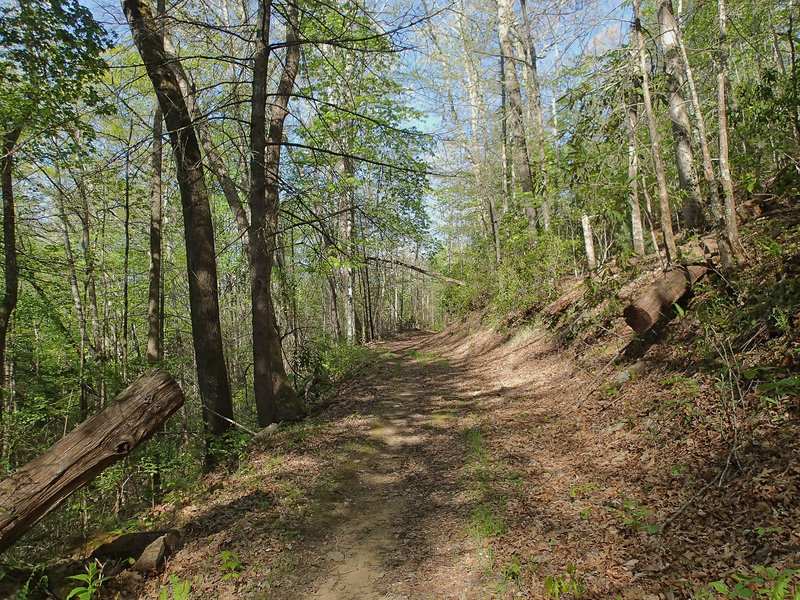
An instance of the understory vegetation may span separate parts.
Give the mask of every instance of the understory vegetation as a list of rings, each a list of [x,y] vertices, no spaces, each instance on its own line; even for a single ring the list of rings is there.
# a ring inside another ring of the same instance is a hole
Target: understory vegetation
[[[0,573],[19,584],[15,598],[38,597],[48,578],[66,580],[60,597],[99,598],[114,568],[88,557],[111,536],[194,524],[205,567],[232,585],[249,574],[276,583],[296,576],[296,543],[310,522],[335,522],[342,482],[359,478],[357,465],[386,449],[372,435],[384,418],[371,412],[338,415],[348,391],[378,373],[400,377],[406,368],[458,377],[464,358],[416,346],[396,355],[378,345],[401,331],[491,331],[493,347],[536,331],[583,377],[557,414],[490,378],[502,400],[475,410],[461,391],[449,389],[459,405],[437,404],[420,422],[425,435],[450,430],[459,447],[458,480],[465,497],[461,534],[478,548],[468,563],[487,597],[589,598],[592,590],[616,598],[800,598],[798,428],[800,389],[800,87],[796,3],[765,0],[603,2],[561,0],[433,1],[420,3],[188,0],[169,6],[148,1],[8,0],[0,8],[0,176],[3,232],[0,307],[0,493],[22,467],[93,416],[151,367],[168,372],[185,392],[185,403],[139,450],[108,467],[3,554]],[[190,507],[212,501],[227,477],[253,489],[242,505],[261,512],[274,553],[254,560],[215,537],[202,552],[199,539],[223,534],[225,518],[196,524]],[[530,486],[548,473],[514,460],[509,443],[543,444],[568,453],[585,433],[598,453],[626,448],[627,458],[583,472],[575,456],[570,478],[539,498]],[[631,550],[626,563],[608,559],[609,586],[598,583],[599,555],[574,540],[530,539],[529,528],[563,516],[521,510],[534,496],[565,511],[587,540]],[[696,267],[704,273],[658,310],[652,326],[636,333],[623,321],[623,310],[665,274]],[[344,424],[359,432],[319,464],[292,451],[324,452],[312,442]],[[157,593],[165,600],[193,598],[200,581],[171,573]],[[51,567],[60,557],[75,557],[81,569],[56,576]],[[648,594],[627,596],[623,585],[637,583]],[[275,476],[267,489],[255,479]]]

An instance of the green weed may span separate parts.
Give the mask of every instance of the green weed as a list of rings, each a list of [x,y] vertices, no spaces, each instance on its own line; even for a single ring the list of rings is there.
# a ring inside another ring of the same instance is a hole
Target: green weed
[[[628,526],[631,530],[636,531],[643,529],[653,534],[660,532],[660,526],[657,524],[646,525],[646,520],[650,510],[644,505],[640,505],[635,499],[631,498],[623,497],[619,506],[606,506],[608,511],[614,513],[616,517],[621,519],[624,525]]]
[[[109,578],[103,576],[103,566],[98,560],[86,564],[86,573],[70,576],[68,578],[84,584],[73,588],[67,596],[65,600],[72,598],[76,598],[79,600],[91,600],[95,595],[99,595],[101,586]]]
[[[473,510],[472,522],[468,530],[469,534],[474,538],[480,540],[485,538],[498,536],[504,534],[507,528],[506,524],[502,516],[497,514],[494,506],[489,503],[481,503]]]
[[[239,577],[244,568],[237,554],[231,551],[221,551],[220,556],[221,562],[220,569],[223,573],[222,581]]]
[[[546,597],[556,600],[560,600],[564,594],[572,594],[573,598],[578,598],[585,590],[585,585],[581,577],[578,576],[576,567],[571,563],[567,565],[566,575],[561,574],[557,575],[548,575],[545,580],[545,589]]]
[[[186,600],[189,598],[191,591],[191,582],[182,580],[177,575],[169,575],[170,586],[162,589],[159,596],[159,600]]]
[[[575,486],[570,490],[569,495],[574,498],[580,496],[584,496],[588,492],[595,489],[599,489],[600,487],[597,483],[591,482],[589,483],[583,484]]]
[[[752,575],[737,573],[727,578],[711,582],[694,597],[701,599],[752,598],[761,598],[769,600],[800,600],[800,569],[788,569],[779,571],[771,567],[756,566]]]

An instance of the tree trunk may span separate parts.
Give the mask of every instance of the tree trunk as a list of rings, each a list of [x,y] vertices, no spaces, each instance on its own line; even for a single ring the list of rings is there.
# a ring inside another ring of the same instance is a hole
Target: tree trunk
[[[487,153],[481,154],[480,134],[487,131],[485,120],[480,118],[484,115],[480,86],[480,79],[473,61],[474,49],[469,43],[469,37],[465,26],[463,13],[458,13],[457,17],[462,45],[466,59],[466,65],[467,85],[470,103],[470,136],[471,144],[463,143],[468,157],[475,181],[476,192],[480,197],[486,209],[491,231],[492,243],[494,247],[494,256],[489,261],[489,265],[492,270],[501,263],[501,253],[499,231],[495,208],[492,198],[484,181],[483,167],[486,163],[485,157]],[[460,131],[459,117],[448,84],[448,94],[451,113],[458,128]]]
[[[501,153],[502,167],[503,200],[502,205],[503,215],[507,214],[509,210],[511,183],[511,168],[508,153],[508,105],[506,97],[505,78],[505,58],[501,52],[500,61],[500,73],[501,107],[500,106],[501,120],[502,154]]]
[[[535,128],[536,140],[538,151],[539,181],[539,191],[541,198],[541,213],[543,230],[547,231],[550,227],[550,206],[547,185],[547,165],[546,156],[545,133],[541,95],[539,80],[536,49],[531,38],[531,31],[526,6],[526,0],[521,0],[524,30],[522,36],[527,56],[526,58],[530,76],[530,91],[528,104],[532,114],[533,125]]]
[[[268,39],[271,8],[271,0],[262,0],[259,4],[257,37],[254,64],[251,123],[251,179],[250,198],[251,212],[250,275],[252,307],[254,372],[254,391],[259,425],[266,426],[274,422],[296,420],[304,415],[305,411],[290,382],[284,367],[280,335],[276,322],[271,289],[271,279],[279,217],[279,170],[284,121],[288,112],[288,101],[293,88],[299,65],[300,48],[297,43],[299,15],[297,3],[288,4],[287,10],[286,57],[279,84],[271,104],[268,132],[266,127]]]
[[[174,154],[183,210],[192,329],[197,366],[198,386],[212,433],[219,435],[228,429],[233,416],[231,394],[223,351],[219,311],[217,273],[215,259],[215,248],[208,193],[205,182],[200,150],[186,103],[175,75],[169,65],[162,38],[156,28],[150,9],[140,0],[123,0],[123,8],[135,42],[154,87],[166,124]]]
[[[105,410],[85,421],[61,439],[46,452],[25,465],[0,483],[0,552],[5,551],[33,526],[74,492],[87,484],[110,465],[128,456],[134,448],[151,437],[184,402],[183,393],[171,375],[152,369],[119,394]]]
[[[649,287],[645,293],[624,309],[623,314],[626,322],[637,334],[646,331],[652,327],[661,316],[665,312],[686,293],[690,286],[697,281],[707,273],[709,267],[702,265],[694,265],[686,267],[681,267],[668,271]]]
[[[686,226],[690,229],[697,229],[703,226],[703,202],[694,161],[694,155],[691,144],[691,133],[689,115],[683,89],[685,78],[677,40],[678,34],[678,27],[673,13],[672,0],[659,0],[657,9],[661,42],[664,50],[666,64],[668,100],[680,186],[686,196],[684,200],[683,210]]]
[[[132,146],[133,121],[130,121],[129,133],[126,143],[125,172],[124,213],[124,221],[123,225],[124,233],[123,278],[122,353],[122,370],[123,382],[128,383],[129,340],[129,331],[130,327],[129,316],[130,301],[129,297],[130,253],[131,242],[130,237],[131,203],[131,175],[130,171],[131,161],[130,150]]]
[[[162,210],[162,139],[163,131],[161,109],[156,105],[153,120],[153,137],[150,216],[150,255],[148,301],[148,333],[147,354],[148,362],[154,364],[163,360],[163,338],[161,334],[161,277],[162,229],[163,225]]]
[[[529,223],[530,230],[535,230],[538,224],[538,212],[534,204],[535,189],[530,168],[529,155],[523,121],[522,96],[514,62],[514,53],[511,34],[513,20],[513,5],[510,0],[498,0],[498,27],[502,56],[509,61],[504,70],[504,87],[507,94],[508,103],[507,122],[510,138],[513,160],[519,178],[523,196],[523,204]]]
[[[703,160],[703,168],[704,178],[708,186],[709,198],[709,207],[716,231],[722,269],[728,273],[732,272],[734,265],[734,258],[736,251],[731,241],[727,236],[724,207],[720,197],[708,141],[707,131],[693,74],[681,33],[678,28],[677,33],[677,41],[685,69],[697,125]]]
[[[11,316],[17,305],[19,281],[19,270],[17,260],[16,231],[16,212],[13,188],[14,154],[21,130],[17,128],[5,134],[2,140],[2,154],[0,158],[0,185],[2,189],[3,215],[3,233],[5,268],[4,277],[5,281],[3,298],[0,304],[0,436],[5,432],[2,426],[7,383],[6,378],[6,366],[7,334]],[[6,441],[0,438],[0,457],[2,457]]]
[[[582,298],[588,288],[584,283],[585,279],[583,279],[578,282],[576,286],[563,294],[545,308],[545,312],[550,316],[555,316]]]
[[[629,145],[628,150],[629,157],[628,168],[629,194],[629,203],[631,211],[632,240],[635,254],[642,256],[645,254],[645,247],[638,189],[639,169],[639,155],[636,134],[638,122],[639,90],[641,92],[641,79],[635,75],[635,67],[631,75],[632,89],[626,111],[625,121],[628,132]],[[634,67],[636,60],[635,52],[632,52],[632,67]]]
[[[723,192],[723,220],[726,242],[730,245],[732,252],[732,264],[727,267],[723,266],[730,275],[736,259],[741,257],[741,246],[736,218],[733,184],[729,164],[729,152],[726,91],[728,48],[727,31],[727,17],[725,0],[718,0],[720,38],[718,47],[717,98],[719,146],[719,171]]]
[[[658,187],[661,226],[664,239],[668,263],[677,260],[677,252],[672,225],[672,218],[665,172],[661,151],[658,131],[651,99],[644,41],[642,33],[640,0],[634,0],[634,42],[638,53],[642,79],[642,88],[645,110],[651,141],[651,150]]]
[[[581,219],[588,267],[589,271],[595,271],[597,267],[592,231],[589,216],[584,214]]]

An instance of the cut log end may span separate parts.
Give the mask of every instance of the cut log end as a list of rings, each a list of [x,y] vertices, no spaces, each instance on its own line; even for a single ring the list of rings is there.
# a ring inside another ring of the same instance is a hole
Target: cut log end
[[[623,314],[626,324],[632,328],[635,332],[643,332],[650,328],[658,319],[661,315],[661,310],[651,313],[635,305],[631,304],[624,309]]]
[[[678,301],[687,292],[691,285],[704,276],[708,270],[708,265],[691,265],[686,267],[680,267],[666,272],[656,281],[638,298],[623,310],[623,315],[627,324],[637,333],[641,333],[651,328],[673,303]]]

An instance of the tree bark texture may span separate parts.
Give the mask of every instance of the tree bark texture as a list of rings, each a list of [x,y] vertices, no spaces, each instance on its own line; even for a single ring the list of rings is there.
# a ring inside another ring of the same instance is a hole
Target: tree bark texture
[[[184,402],[183,392],[171,376],[158,370],[150,370],[116,397],[105,410],[85,421],[60,440],[45,453],[28,463],[0,483],[0,552],[5,551],[41,519],[74,492],[87,484],[110,465],[127,456],[141,443],[150,438]]]
[[[286,54],[283,71],[269,111],[269,126],[267,130],[267,64],[269,49],[268,37],[271,8],[271,0],[263,0],[259,3],[258,22],[258,37],[254,64],[253,105],[251,116],[251,179],[250,200],[251,210],[250,275],[252,306],[254,372],[254,391],[259,425],[266,426],[274,422],[295,420],[305,415],[305,410],[289,380],[284,367],[280,335],[276,322],[271,290],[271,276],[274,260],[279,213],[279,171],[284,122],[288,112],[288,103],[299,67],[300,47],[297,43],[299,15],[298,5],[293,2],[287,6]]]
[[[716,177],[709,145],[707,131],[694,78],[692,69],[680,29],[677,29],[677,40],[684,66],[692,104],[695,116],[703,159],[703,174],[709,191],[709,210],[711,214],[716,232],[722,269],[727,272],[731,272],[734,265],[734,257],[736,253],[731,242],[727,237],[724,208],[719,192],[718,182]]]
[[[629,203],[631,211],[632,240],[635,254],[642,256],[645,254],[645,248],[638,186],[639,172],[639,156],[636,132],[638,121],[639,93],[641,89],[641,79],[635,75],[635,68],[632,68],[631,79],[632,88],[626,112],[625,121],[628,132],[629,143],[628,148],[629,159],[628,166],[629,196]],[[634,52],[631,67],[635,65],[636,57]]]
[[[588,288],[584,283],[585,279],[581,279],[576,286],[563,294],[557,299],[551,303],[545,308],[545,312],[552,317],[557,315],[582,298]]]
[[[688,291],[689,287],[705,275],[709,267],[702,265],[691,265],[693,266],[675,268],[665,273],[647,289],[645,293],[624,309],[623,315],[627,324],[638,333],[644,332],[651,328],[666,311]]]
[[[149,8],[142,0],[123,0],[123,9],[159,102],[174,153],[183,212],[192,328],[199,388],[207,421],[213,434],[218,435],[227,430],[233,417],[231,394],[223,352],[219,310],[217,272],[215,258],[215,247],[208,192],[205,182],[200,149],[189,112],[177,79],[171,68],[162,37],[157,28]]]
[[[158,105],[154,111],[153,124],[153,136],[151,190],[150,223],[150,254],[148,304],[148,332],[147,355],[148,361],[152,364],[160,362],[163,358],[163,341],[161,333],[161,283],[162,227],[163,223],[162,208],[162,114]]]
[[[587,260],[587,265],[589,270],[592,271],[596,270],[597,266],[593,237],[589,216],[584,214],[581,220]]]
[[[718,0],[719,34],[717,76],[718,141],[719,145],[719,174],[723,192],[723,225],[725,229],[725,240],[732,252],[731,264],[722,266],[728,273],[732,273],[735,259],[741,257],[741,243],[739,239],[738,228],[735,211],[735,204],[733,184],[729,163],[729,151],[726,90],[728,53],[727,26],[727,14],[725,0]]]
[[[672,225],[672,218],[665,172],[660,145],[660,141],[650,94],[650,90],[644,41],[642,32],[640,0],[634,0],[634,41],[639,57],[639,66],[641,70],[643,98],[647,122],[651,140],[651,152],[656,176],[660,209],[660,221],[666,249],[668,263],[677,259],[677,252]]]
[[[550,205],[547,187],[547,169],[545,135],[541,94],[539,79],[536,48],[531,37],[531,32],[525,0],[521,0],[521,6],[524,29],[522,36],[527,56],[527,66],[529,70],[530,78],[529,108],[531,112],[537,142],[539,174],[538,172],[539,191],[541,198],[541,213],[543,230],[547,231],[550,227]]]
[[[5,361],[7,341],[7,334],[11,315],[17,305],[19,281],[19,270],[17,261],[16,230],[16,212],[13,187],[14,153],[18,139],[21,133],[20,129],[15,129],[3,135],[2,144],[2,154],[0,158],[0,185],[2,189],[3,217],[3,234],[5,269],[4,278],[4,294],[0,306],[0,435],[2,431],[2,423],[6,389],[6,376]],[[2,449],[4,440],[0,440],[0,449]]]
[[[514,61],[514,52],[511,35],[513,19],[513,5],[510,0],[498,0],[498,28],[502,55],[508,62],[504,69],[504,86],[508,99],[507,124],[513,161],[516,168],[523,195],[523,203],[531,230],[535,229],[538,223],[538,212],[534,204],[534,198],[535,190],[530,167],[529,155],[524,127],[521,90]]]
[[[686,226],[691,229],[699,229],[703,224],[703,204],[691,143],[691,128],[687,103],[683,90],[685,79],[678,42],[678,27],[673,11],[672,0],[659,0],[657,9],[661,43],[664,51],[666,64],[668,100],[680,186],[685,195],[683,209]]]

